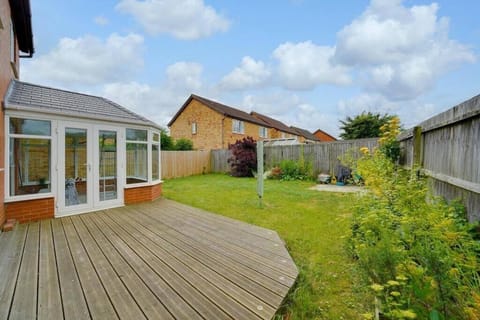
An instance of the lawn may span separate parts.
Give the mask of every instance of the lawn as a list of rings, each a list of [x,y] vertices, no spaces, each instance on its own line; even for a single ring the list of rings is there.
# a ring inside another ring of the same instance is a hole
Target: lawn
[[[276,230],[285,241],[289,251],[299,268],[300,273],[297,282],[283,308],[278,312],[277,319],[361,319],[360,315],[365,312],[365,304],[371,301],[364,292],[364,288],[360,287],[353,271],[352,263],[345,250],[345,243],[350,223],[349,219],[356,195],[352,194],[331,193],[307,190],[313,182],[266,180],[263,204],[261,208],[256,193],[256,180],[252,178],[234,178],[226,175],[212,174],[169,180],[165,181],[163,187],[164,197],[226,216],[271,229]]]

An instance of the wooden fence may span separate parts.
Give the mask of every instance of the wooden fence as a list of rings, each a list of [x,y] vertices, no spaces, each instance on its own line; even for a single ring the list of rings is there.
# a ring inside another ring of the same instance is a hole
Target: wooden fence
[[[479,95],[423,122],[416,127],[403,132],[399,137],[402,149],[400,164],[410,168],[418,166],[430,179],[430,186],[434,194],[442,196],[449,200],[458,199],[466,206],[469,221],[480,221],[480,215],[480,95]]]
[[[211,160],[210,151],[161,151],[161,158],[162,164],[161,168],[162,178],[167,179],[187,176],[199,174],[210,173],[211,171]]]
[[[302,156],[305,161],[312,162],[314,174],[322,172],[329,173],[334,173],[335,168],[339,162],[338,159],[344,155],[349,154],[356,157],[361,147],[368,147],[371,151],[378,145],[377,138],[371,139],[362,139],[330,142],[326,142],[315,144],[304,144],[277,146],[264,146],[264,159],[265,167],[268,169],[280,164],[281,160],[293,160],[298,161]],[[229,150],[212,150],[212,172],[229,172],[230,170],[227,160],[230,156]]]

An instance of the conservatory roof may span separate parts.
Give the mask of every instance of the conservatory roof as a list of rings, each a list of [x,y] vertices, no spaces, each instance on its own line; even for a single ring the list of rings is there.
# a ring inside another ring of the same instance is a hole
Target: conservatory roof
[[[102,97],[90,95],[59,89],[28,83],[16,80],[12,80],[8,89],[5,100],[5,110],[11,110],[28,111],[48,114],[61,115],[79,118],[93,119],[132,124],[140,124],[160,128],[160,126],[144,117],[129,110],[112,101]]]

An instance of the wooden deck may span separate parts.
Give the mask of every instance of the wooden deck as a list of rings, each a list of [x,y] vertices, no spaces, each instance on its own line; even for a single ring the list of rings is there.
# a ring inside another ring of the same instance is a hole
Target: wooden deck
[[[19,225],[14,230],[0,235],[0,319],[232,319],[271,319],[297,277],[298,270],[276,232],[213,214],[164,199],[151,203],[124,207],[64,218]]]

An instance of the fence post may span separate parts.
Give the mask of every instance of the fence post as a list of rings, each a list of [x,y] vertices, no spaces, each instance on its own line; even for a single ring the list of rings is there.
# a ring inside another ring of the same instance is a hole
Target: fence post
[[[423,163],[423,151],[422,130],[421,126],[415,126],[413,129],[413,155],[412,168],[418,166],[422,167]]]

